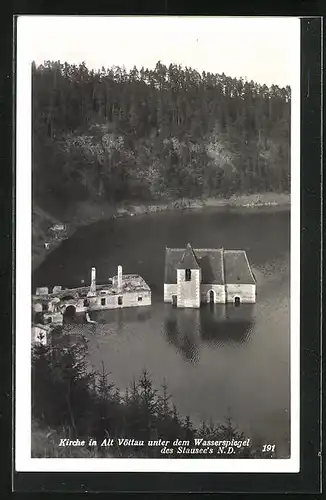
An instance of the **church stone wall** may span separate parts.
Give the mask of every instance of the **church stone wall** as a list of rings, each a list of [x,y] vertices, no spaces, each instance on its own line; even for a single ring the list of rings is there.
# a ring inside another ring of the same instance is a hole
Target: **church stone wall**
[[[200,289],[201,273],[199,269],[191,270],[191,280],[186,282],[185,277],[185,269],[177,269],[177,307],[200,307]]]
[[[226,299],[225,286],[221,284],[201,284],[200,290],[201,292],[201,303],[206,304],[204,303],[210,302],[209,292],[212,290],[214,291],[214,302],[217,303],[225,303]]]
[[[175,284],[164,284],[164,302],[172,303],[172,296],[177,295],[177,307],[199,307],[200,303],[204,304],[210,301],[209,293],[212,289],[215,293],[214,299],[216,303],[234,302],[236,297],[239,297],[241,303],[256,303],[256,285],[248,284],[231,284],[227,285],[211,284],[200,284],[198,277],[195,280],[193,274],[199,271],[192,271],[192,279],[190,282],[186,282],[184,276],[184,271],[180,270],[181,275],[179,285]],[[198,303],[198,295],[199,297],[199,306]]]
[[[167,302],[172,303],[172,297],[173,295],[177,295],[177,284],[164,284],[164,302]]]
[[[256,285],[248,284],[227,284],[226,287],[226,302],[234,302],[236,297],[239,297],[241,303],[256,303]]]

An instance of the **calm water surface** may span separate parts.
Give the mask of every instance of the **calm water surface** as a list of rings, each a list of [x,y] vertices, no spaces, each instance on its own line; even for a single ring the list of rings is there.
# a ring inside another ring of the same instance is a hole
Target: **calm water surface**
[[[212,210],[163,213],[100,222],[82,229],[53,252],[33,275],[33,286],[77,286],[83,278],[88,284],[92,265],[96,267],[98,282],[103,282],[116,273],[117,264],[121,264],[125,273],[140,273],[152,288],[152,307],[96,312],[97,326],[87,325],[81,327],[89,339],[90,359],[95,368],[100,368],[102,361],[118,387],[124,390],[146,367],[158,388],[165,378],[180,415],[189,415],[197,423],[204,419],[222,420],[229,410],[240,427],[249,437],[260,435],[265,440],[275,442],[280,453],[285,456],[288,452],[290,399],[289,328],[289,240],[290,214],[286,211],[271,212],[220,210]],[[245,249],[257,279],[257,304],[237,307],[220,305],[203,307],[199,310],[177,310],[163,303],[163,290],[165,246],[183,247],[190,241],[194,247],[223,247],[227,249]]]

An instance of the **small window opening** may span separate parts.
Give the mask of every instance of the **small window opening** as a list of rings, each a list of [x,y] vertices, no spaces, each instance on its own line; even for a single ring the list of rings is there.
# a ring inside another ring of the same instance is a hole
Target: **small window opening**
[[[185,272],[185,280],[187,281],[191,281],[191,271],[190,269],[186,269]]]
[[[106,305],[106,299],[105,298],[101,298],[101,304],[102,306]]]
[[[142,301],[142,297],[140,295],[138,298],[138,302],[141,302]]]
[[[118,305],[122,305],[123,301],[121,296],[119,296],[118,299]]]
[[[83,301],[84,307],[88,307],[89,305],[89,301],[90,300],[86,299]]]

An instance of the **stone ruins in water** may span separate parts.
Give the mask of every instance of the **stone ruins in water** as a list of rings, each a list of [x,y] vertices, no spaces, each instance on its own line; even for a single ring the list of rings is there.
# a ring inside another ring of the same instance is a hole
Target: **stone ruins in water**
[[[121,266],[118,266],[117,275],[110,279],[107,284],[96,284],[96,269],[93,267],[91,271],[91,282],[90,286],[86,286],[68,289],[64,289],[60,286],[55,286],[51,291],[46,287],[41,287],[37,288],[36,293],[33,297],[33,308],[37,321],[46,324],[63,324],[65,318],[72,318],[78,313],[83,313],[87,322],[91,322],[88,312],[127,307],[146,306],[151,305],[151,289],[142,277],[136,274],[123,274]]]
[[[244,250],[206,249],[193,249],[189,242],[186,248],[166,248],[165,260],[164,301],[178,308],[199,308],[202,304],[213,303],[233,303],[237,306],[241,303],[256,303],[256,281]],[[60,286],[54,286],[51,292],[47,287],[38,287],[32,298],[33,308],[33,323],[32,336],[33,342],[40,341],[46,343],[48,329],[53,326],[76,321],[76,315],[84,318],[85,322],[94,323],[89,312],[128,307],[151,306],[151,289],[142,277],[136,274],[123,274],[120,264],[116,276],[110,278],[106,284],[96,284],[96,268],[91,268],[91,285],[74,288],[64,289]]]

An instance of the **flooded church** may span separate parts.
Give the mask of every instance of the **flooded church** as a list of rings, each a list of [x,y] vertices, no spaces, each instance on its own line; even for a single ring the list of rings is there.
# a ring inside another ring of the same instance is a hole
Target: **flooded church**
[[[193,308],[199,308],[201,304],[210,303],[256,303],[256,281],[252,271],[245,250],[207,249],[193,249],[189,242],[185,248],[166,248],[165,263],[164,296],[164,301],[180,308],[188,307]]]

